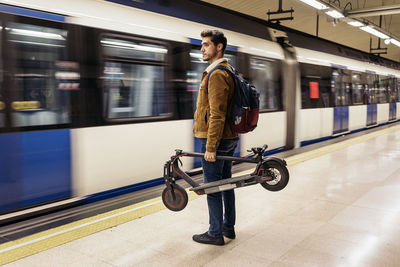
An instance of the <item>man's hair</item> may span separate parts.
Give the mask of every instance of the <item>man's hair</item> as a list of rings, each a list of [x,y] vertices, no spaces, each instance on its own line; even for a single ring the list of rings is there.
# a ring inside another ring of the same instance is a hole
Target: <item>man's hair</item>
[[[227,44],[227,39],[222,32],[221,32],[217,30],[205,30],[201,32],[201,36],[202,38],[207,37],[211,37],[211,40],[214,44],[216,47],[219,43],[223,43],[222,54],[224,54]]]

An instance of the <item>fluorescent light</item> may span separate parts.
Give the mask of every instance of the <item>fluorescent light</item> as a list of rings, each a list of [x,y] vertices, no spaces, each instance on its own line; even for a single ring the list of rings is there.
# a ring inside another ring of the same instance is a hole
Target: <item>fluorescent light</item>
[[[390,42],[395,45],[399,47],[400,47],[400,41],[399,41],[395,39],[390,39]]]
[[[139,45],[114,41],[101,40],[101,43],[105,45],[110,47],[128,49],[142,51],[146,52],[150,52],[166,54],[168,51],[167,49],[155,47]]]
[[[366,26],[364,24],[358,21],[351,21],[346,23],[348,23],[348,24],[354,27],[359,27]]]
[[[316,0],[299,0],[319,10],[327,9],[329,7],[324,4]]]
[[[335,10],[333,10],[325,12],[326,14],[332,17],[337,19],[340,18],[344,18],[344,15],[341,13]]]
[[[11,34],[27,36],[43,38],[49,39],[60,40],[65,40],[65,38],[59,34],[52,33],[46,32],[35,31],[31,30],[19,29],[9,29],[11,30],[10,32]]]
[[[360,28],[361,29],[380,38],[385,39],[389,38],[390,37],[385,34],[369,26],[365,26]]]
[[[10,40],[11,42],[20,43],[34,45],[46,46],[55,47],[65,47],[64,45],[50,44],[46,43],[34,42],[25,41],[15,40]]]
[[[384,42],[386,45],[389,45],[390,43],[400,47],[400,41],[399,41],[395,39],[391,38],[389,39],[385,39]]]
[[[200,53],[190,53],[190,56],[196,58],[202,59],[202,54]]]

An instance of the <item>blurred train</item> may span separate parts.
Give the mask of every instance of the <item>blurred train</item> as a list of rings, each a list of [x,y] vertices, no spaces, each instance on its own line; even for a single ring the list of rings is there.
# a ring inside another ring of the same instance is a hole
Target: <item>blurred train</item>
[[[120,0],[110,1],[86,0],[53,1],[43,0],[0,1],[0,215],[49,203],[82,199],[92,199],[132,191],[162,183],[162,166],[176,148],[198,152],[198,143],[192,133],[194,107],[201,76],[208,63],[201,61],[200,44],[200,32],[207,28],[220,28],[229,39],[226,55],[232,65],[257,87],[261,95],[261,112],[258,127],[254,132],[241,136],[237,154],[244,155],[246,149],[268,143],[271,153],[290,149],[345,134],[400,120],[400,64],[311,36],[287,29],[268,28],[265,22],[198,1],[144,0],[140,1]],[[187,160],[184,165],[189,169],[197,167],[198,163]]]

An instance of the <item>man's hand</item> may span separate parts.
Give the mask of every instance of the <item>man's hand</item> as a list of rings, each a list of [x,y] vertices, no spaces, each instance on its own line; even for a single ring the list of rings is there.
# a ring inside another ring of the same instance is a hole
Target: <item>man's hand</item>
[[[215,162],[216,160],[216,152],[210,152],[206,151],[204,157],[205,160],[211,162]]]

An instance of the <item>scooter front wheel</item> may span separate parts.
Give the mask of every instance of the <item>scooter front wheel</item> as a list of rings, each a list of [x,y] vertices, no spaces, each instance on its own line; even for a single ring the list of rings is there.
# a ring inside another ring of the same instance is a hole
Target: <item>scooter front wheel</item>
[[[263,178],[264,177],[269,179],[261,183],[262,186],[266,189],[270,191],[279,191],[285,188],[287,185],[289,181],[289,173],[286,167],[286,166],[275,161],[268,161],[263,164],[262,169],[263,169],[262,174]]]
[[[172,190],[169,190],[167,186],[162,193],[162,200],[164,204],[169,210],[174,211],[179,211],[183,210],[186,206],[188,202],[188,197],[187,193],[184,188],[176,184],[172,184],[171,186]],[[172,192],[173,189],[173,194]]]

